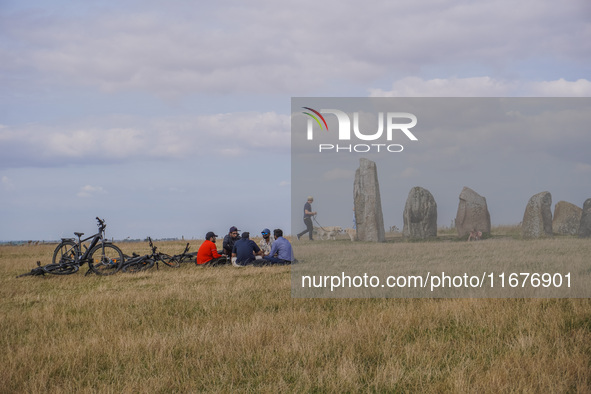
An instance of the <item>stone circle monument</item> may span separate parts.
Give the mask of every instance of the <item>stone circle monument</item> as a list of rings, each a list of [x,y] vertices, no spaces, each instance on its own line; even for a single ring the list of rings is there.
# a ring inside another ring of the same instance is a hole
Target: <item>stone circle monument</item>
[[[361,157],[359,167],[356,171],[354,183],[354,199],[355,217],[357,229],[356,234],[356,239],[360,241],[385,242],[385,233],[380,193],[376,164],[372,161]]]
[[[412,239],[425,239],[437,236],[437,205],[433,196],[428,190],[421,187],[412,187],[407,198],[403,214],[404,225],[403,230],[403,236]]]
[[[582,214],[579,227],[579,237],[584,238],[591,237],[591,197],[585,201],[583,205]]]
[[[552,226],[554,233],[562,235],[577,235],[579,231],[579,227],[582,214],[582,209],[574,204],[564,201],[560,201],[555,205]]]
[[[552,230],[552,215],[551,210],[552,198],[550,192],[541,192],[531,197],[529,200],[524,213],[522,224],[522,234],[524,238],[539,238],[553,235]]]
[[[476,192],[468,187],[464,187],[459,196],[459,203],[457,213],[455,220],[455,225],[460,238],[468,235],[473,230],[479,231],[483,233],[490,234],[491,230],[491,221],[485,197],[481,196]]]

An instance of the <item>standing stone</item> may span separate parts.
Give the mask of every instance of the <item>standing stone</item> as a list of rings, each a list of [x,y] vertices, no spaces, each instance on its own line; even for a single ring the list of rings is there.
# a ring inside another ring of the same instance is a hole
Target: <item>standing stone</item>
[[[356,234],[356,239],[362,241],[381,242],[385,242],[385,233],[378,178],[377,173],[377,168],[375,162],[361,157],[359,167],[356,171],[354,185],[354,199],[355,217],[357,229]]]
[[[429,191],[421,187],[412,187],[407,198],[403,214],[404,225],[403,230],[404,237],[414,239],[424,239],[437,236],[437,205],[433,196]]]
[[[576,235],[578,234],[582,213],[582,209],[574,204],[564,201],[560,201],[555,205],[553,221],[552,222],[552,229],[556,234],[567,235]]]
[[[468,234],[473,230],[479,231],[483,233],[490,234],[491,228],[491,224],[490,215],[487,206],[486,199],[473,190],[465,186],[459,196],[459,203],[455,223],[459,238],[469,235]]]
[[[579,237],[583,238],[586,237],[591,237],[591,197],[584,202],[582,212],[579,229]]]
[[[522,223],[522,234],[524,238],[540,238],[546,236],[552,236],[552,217],[551,208],[552,200],[550,192],[542,192],[535,195],[530,198],[526,207]]]

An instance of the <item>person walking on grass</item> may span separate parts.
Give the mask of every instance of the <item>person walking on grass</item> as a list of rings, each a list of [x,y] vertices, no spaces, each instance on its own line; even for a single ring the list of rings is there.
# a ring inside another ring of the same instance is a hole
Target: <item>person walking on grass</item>
[[[304,234],[309,233],[309,240],[313,241],[313,227],[312,218],[318,213],[312,210],[311,204],[315,201],[312,196],[308,196],[307,201],[304,206],[304,217],[303,221],[306,226],[306,230],[303,231],[297,234],[298,241]]]
[[[210,231],[206,234],[206,238],[198,250],[196,260],[197,265],[203,265],[214,266],[224,264],[227,262],[226,257],[219,254],[215,244],[217,236],[215,233]]]

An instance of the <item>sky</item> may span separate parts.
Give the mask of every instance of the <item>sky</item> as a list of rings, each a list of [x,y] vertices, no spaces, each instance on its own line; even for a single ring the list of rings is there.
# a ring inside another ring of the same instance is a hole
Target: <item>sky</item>
[[[292,201],[290,122],[291,97],[591,97],[591,2],[576,0],[560,3],[542,0],[480,2],[431,0],[419,2],[368,1],[362,5],[349,1],[224,1],[212,2],[129,0],[81,2],[73,1],[0,1],[0,240],[55,240],[78,231],[94,233],[96,215],[107,220],[107,236],[117,239],[155,237],[202,238],[210,229],[223,236],[232,225],[255,234],[264,228],[291,228],[291,208],[305,201]],[[565,153],[551,162],[580,176],[583,190],[567,190],[560,176],[542,180],[536,190],[560,191],[553,200],[573,198],[590,197],[591,161],[588,156],[574,159]],[[531,145],[545,160],[552,138]],[[503,176],[503,187],[508,189],[520,182],[520,176]],[[429,180],[412,169],[403,174],[420,184]],[[319,212],[330,212],[330,201],[314,200]],[[384,224],[402,226],[395,214],[389,214]],[[576,135],[575,140],[588,144],[584,136]],[[440,225],[447,225],[448,214],[442,216]]]

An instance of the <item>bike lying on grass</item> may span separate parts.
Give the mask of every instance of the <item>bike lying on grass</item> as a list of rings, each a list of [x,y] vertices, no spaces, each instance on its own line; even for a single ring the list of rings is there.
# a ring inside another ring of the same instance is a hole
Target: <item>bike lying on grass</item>
[[[170,256],[162,254],[162,260],[166,265],[177,268],[183,263],[193,262],[197,265],[196,260],[197,252],[188,253],[189,247],[190,249],[189,243],[187,243],[182,253],[176,255]]]
[[[152,268],[155,264],[158,270],[160,262],[170,267],[179,268],[181,263],[191,261],[195,261],[196,254],[192,253],[188,253],[189,248],[189,244],[188,242],[184,250],[181,254],[171,256],[157,251],[157,247],[153,244],[152,239],[148,237],[149,244],[151,249],[151,254],[142,256],[135,254],[132,256],[125,256],[125,262],[122,268],[122,272],[128,272],[133,273],[147,270]]]
[[[149,244],[151,249],[151,254],[140,256],[135,253],[131,256],[125,256],[125,261],[123,265],[122,270],[124,272],[134,273],[147,270],[153,267],[159,258],[160,253],[157,252],[157,247],[153,245],[152,239],[148,237]]]
[[[123,265],[124,259],[123,253],[117,246],[106,240],[104,235],[106,226],[105,221],[97,217],[99,232],[85,239],[81,239],[84,233],[75,232],[74,234],[78,237],[78,242],[73,238],[63,238],[54,251],[51,264],[43,266],[37,261],[38,267],[33,269],[28,273],[19,276],[52,274],[59,275],[66,275],[76,273],[84,263],[88,263],[90,269],[85,273],[87,275],[92,272],[99,275],[111,275],[117,273]],[[83,243],[90,240],[89,246]]]

